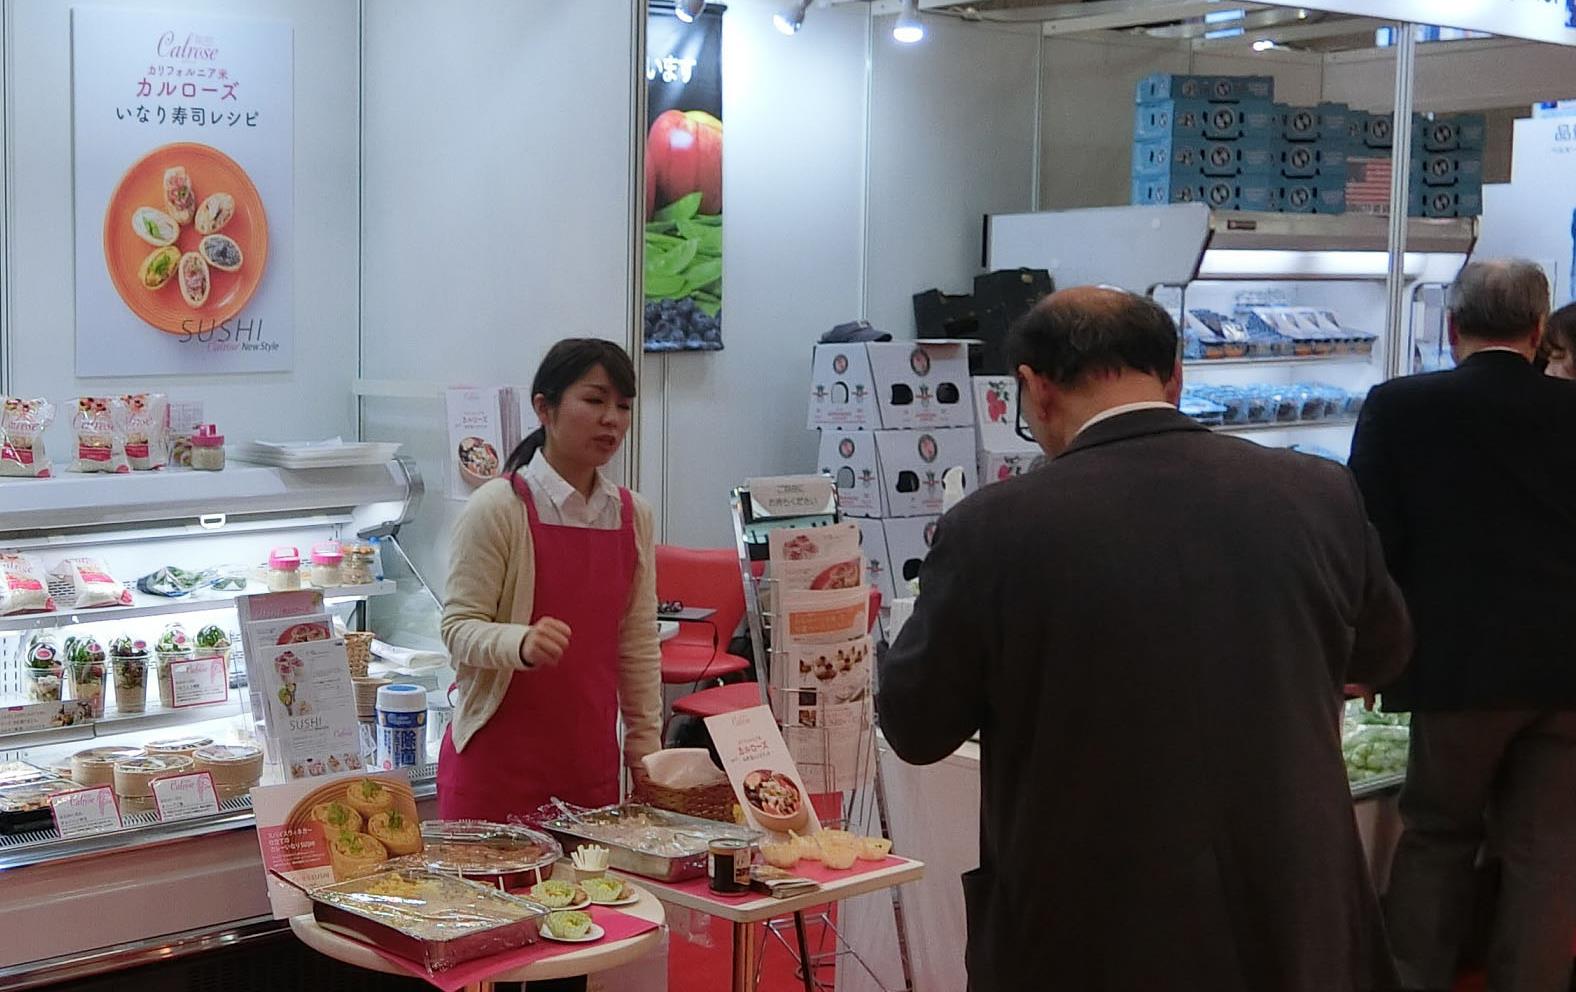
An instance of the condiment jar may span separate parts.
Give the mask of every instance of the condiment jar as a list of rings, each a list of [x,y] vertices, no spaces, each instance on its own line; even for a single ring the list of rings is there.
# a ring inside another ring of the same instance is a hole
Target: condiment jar
[[[301,579],[300,572],[301,560],[298,549],[291,547],[281,547],[271,550],[269,558],[268,588],[272,592],[295,591],[301,589]]]
[[[226,457],[224,445],[225,437],[217,433],[216,425],[206,424],[198,427],[191,439],[191,466],[194,470],[211,471],[219,471],[225,469]]]
[[[311,577],[312,584],[320,588],[335,588],[345,584],[342,575],[342,564],[344,557],[339,544],[335,542],[327,542],[313,547],[311,551],[312,572]]]
[[[345,586],[356,586],[369,585],[375,582],[375,568],[376,548],[369,542],[356,540],[344,542],[341,546],[343,558],[341,569],[341,583]]]

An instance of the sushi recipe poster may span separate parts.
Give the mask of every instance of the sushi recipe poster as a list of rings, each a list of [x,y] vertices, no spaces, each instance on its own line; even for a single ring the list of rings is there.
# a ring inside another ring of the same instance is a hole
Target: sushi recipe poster
[[[188,375],[290,371],[293,366],[293,35],[289,22],[188,13],[73,7],[72,28],[76,374],[80,376]]]
[[[723,346],[722,40],[724,8],[712,2],[689,24],[674,16],[672,2],[649,2],[646,63],[648,109],[644,185],[644,351],[652,352],[721,350]]]

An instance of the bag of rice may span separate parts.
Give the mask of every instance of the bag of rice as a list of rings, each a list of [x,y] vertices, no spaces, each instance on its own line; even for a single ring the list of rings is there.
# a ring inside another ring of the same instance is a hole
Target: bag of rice
[[[71,582],[74,592],[73,608],[81,609],[114,606],[131,606],[133,601],[130,591],[110,575],[106,566],[97,559],[83,557],[63,559],[52,571],[52,577]]]
[[[163,394],[129,394],[119,397],[124,413],[125,449],[130,468],[134,471],[144,471],[162,468],[167,463],[168,449],[167,431],[168,403]]]
[[[77,410],[72,422],[76,450],[73,469],[82,473],[104,472],[114,474],[129,473],[130,467],[126,456],[124,425],[124,406],[119,399],[108,397],[82,397],[77,400]]]
[[[0,616],[24,613],[49,612],[55,610],[55,604],[49,593],[44,571],[37,561],[30,556],[7,552],[0,552]]]
[[[28,400],[0,395],[0,476],[11,477],[48,478],[51,474],[51,464],[44,449],[44,435],[54,416],[53,406],[43,399]]]

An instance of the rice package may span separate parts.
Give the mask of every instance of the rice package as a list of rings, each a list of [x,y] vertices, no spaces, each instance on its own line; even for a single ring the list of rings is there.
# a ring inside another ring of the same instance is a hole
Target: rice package
[[[86,608],[133,605],[132,595],[126,587],[111,576],[107,568],[101,561],[92,558],[81,557],[64,559],[53,570],[52,577],[71,583],[74,591],[74,608]]]
[[[130,469],[125,447],[125,405],[116,397],[82,397],[77,400],[77,408],[73,421],[75,452],[73,467],[75,471],[85,473],[128,473]]]
[[[48,478],[51,474],[51,465],[44,448],[44,435],[54,416],[53,406],[44,399],[24,399],[0,395],[0,477]]]
[[[44,570],[37,560],[27,555],[0,551],[0,616],[25,613],[46,612],[55,610],[55,603],[50,595]]]
[[[168,403],[165,395],[144,393],[123,395],[119,399],[123,411],[125,452],[131,471],[145,471],[162,468],[167,464],[169,451],[168,432]]]

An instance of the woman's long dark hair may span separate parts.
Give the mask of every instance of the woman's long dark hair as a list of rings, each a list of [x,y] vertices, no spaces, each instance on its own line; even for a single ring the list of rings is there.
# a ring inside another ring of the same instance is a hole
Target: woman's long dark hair
[[[599,365],[605,370],[615,390],[628,400],[636,397],[636,374],[631,358],[618,344],[607,340],[594,338],[563,339],[553,345],[538,367],[530,389],[531,403],[538,394],[544,397],[549,407],[557,408],[568,388]],[[546,427],[540,427],[527,436],[511,453],[504,466],[503,473],[506,477],[526,465],[546,443]]]

